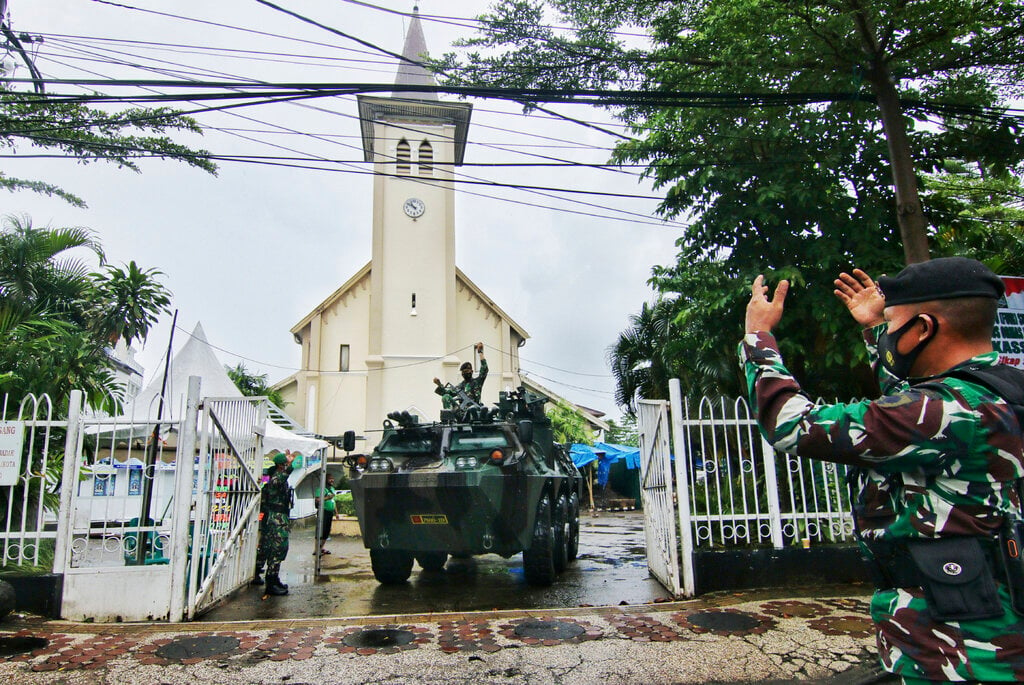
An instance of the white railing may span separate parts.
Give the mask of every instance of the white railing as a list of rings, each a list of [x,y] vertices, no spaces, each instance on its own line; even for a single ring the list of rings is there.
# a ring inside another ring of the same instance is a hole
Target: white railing
[[[68,422],[54,419],[54,404],[48,395],[27,395],[15,407],[6,394],[0,402],[0,472],[0,527],[0,565],[6,569],[13,567],[33,567],[37,570],[52,569],[56,540],[64,441]]]
[[[769,545],[777,549],[789,545],[810,545],[853,541],[853,529],[845,467],[776,452],[762,437],[745,401],[704,398],[694,406],[684,400],[673,416],[673,428],[680,432],[682,452],[675,465],[677,480],[685,479],[689,492],[687,511],[695,548]]]

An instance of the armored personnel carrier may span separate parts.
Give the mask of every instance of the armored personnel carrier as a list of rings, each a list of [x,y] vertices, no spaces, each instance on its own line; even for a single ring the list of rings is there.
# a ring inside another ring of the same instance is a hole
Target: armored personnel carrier
[[[547,585],[577,557],[582,480],[565,447],[554,442],[550,422],[542,409],[546,400],[523,389],[501,393],[497,407],[486,408],[451,388],[456,399],[454,407],[441,411],[441,422],[421,423],[407,412],[389,414],[381,440],[371,454],[347,457],[350,485],[364,545],[370,550],[373,573],[378,581],[390,585],[408,580],[415,560],[423,570],[441,570],[450,556],[461,557],[492,553],[508,558],[522,551],[525,576],[530,584]]]

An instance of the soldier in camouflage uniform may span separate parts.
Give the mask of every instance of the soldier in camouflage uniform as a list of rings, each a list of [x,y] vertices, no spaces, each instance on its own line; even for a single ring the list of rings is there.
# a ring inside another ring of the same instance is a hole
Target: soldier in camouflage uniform
[[[266,564],[266,594],[279,595],[288,594],[288,587],[281,582],[279,577],[280,567],[288,552],[290,523],[289,514],[291,503],[291,488],[288,482],[288,477],[293,471],[292,463],[294,456],[290,452],[286,454],[278,453],[274,458],[274,466],[267,481],[261,491],[261,511],[260,534],[257,554],[255,583],[259,583],[260,572]]]
[[[995,367],[999,358],[990,343],[998,298],[1003,294],[1002,281],[974,259],[946,258],[909,266],[893,278],[881,277],[879,287],[860,269],[837,278],[835,293],[865,330],[864,338],[884,394],[879,400],[815,406],[784,365],[771,331],[781,318],[788,284],[782,280],[770,301],[761,276],[754,281],[740,354],[762,433],[779,451],[855,467],[859,475],[855,516],[863,544],[874,557],[872,566],[879,569],[871,608],[882,665],[908,683],[935,681],[1024,682],[1024,616],[1014,613],[1005,581],[1007,566],[990,552],[1004,519],[1019,520],[1022,505],[1015,484],[1024,474],[1020,425],[1004,400],[982,385],[949,376],[968,365]],[[985,610],[963,618],[944,616],[936,592],[919,569],[935,569],[953,575],[966,567],[909,555],[942,548],[945,555],[949,545],[974,545],[986,592],[970,590],[970,601],[986,598]]]
[[[484,347],[481,341],[474,346],[480,360],[479,374],[473,378],[473,365],[469,362],[463,363],[460,368],[463,381],[455,386],[447,386],[441,383],[440,379],[434,377],[435,393],[442,397],[443,407],[447,409],[458,406],[459,402],[459,396],[457,391],[461,390],[468,397],[476,403],[480,403],[482,394],[482,387],[488,373],[488,365],[483,353]]]

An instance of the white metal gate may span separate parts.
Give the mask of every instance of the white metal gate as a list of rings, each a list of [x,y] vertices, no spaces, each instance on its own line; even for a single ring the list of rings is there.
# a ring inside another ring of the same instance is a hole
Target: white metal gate
[[[650,454],[674,475],[678,521],[667,521],[660,510],[648,512],[645,499],[645,531],[649,526],[648,553],[651,571],[672,593],[692,596],[695,590],[693,556],[695,550],[769,546],[775,548],[852,542],[854,538],[849,492],[845,482],[846,470],[841,466],[778,453],[763,439],[745,400],[703,399],[694,406],[682,401],[679,380],[671,379],[669,407],[674,459],[667,452]],[[678,534],[679,581],[671,584],[662,579],[661,567],[665,564],[651,548],[651,540],[672,540]],[[667,420],[652,408],[666,403],[641,401],[638,422],[642,446],[645,436],[656,436],[666,429]],[[658,467],[652,463],[647,469],[653,473]]]
[[[206,398],[201,416],[196,483],[196,511],[190,559],[186,616],[191,619],[251,580],[257,551],[259,506],[263,456],[262,443],[267,413],[266,398]]]
[[[663,401],[639,401],[639,423],[641,496],[645,522],[646,553],[650,572],[668,589],[678,596],[681,591],[680,585],[674,509],[674,503],[667,414],[667,404]]]
[[[84,411],[81,391],[70,393],[66,420],[54,420],[55,408],[49,397],[28,397],[16,407],[0,406],[0,544],[4,565],[50,570],[63,576],[62,618],[101,621],[180,620],[193,618],[250,580],[256,555],[266,398],[208,398],[199,406],[200,379],[191,376],[183,407],[166,412],[179,419],[156,422],[155,418],[97,416]]]

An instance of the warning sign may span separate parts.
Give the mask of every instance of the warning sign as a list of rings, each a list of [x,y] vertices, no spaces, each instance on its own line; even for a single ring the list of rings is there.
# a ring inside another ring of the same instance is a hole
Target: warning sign
[[[16,484],[20,475],[24,432],[24,422],[18,421],[0,421],[0,486],[10,486]]]
[[[1016,277],[1002,276],[1006,291],[1006,306],[998,309],[996,326],[993,335],[993,343],[995,350],[1000,353],[999,362],[1008,365],[1024,369],[1024,277]]]

